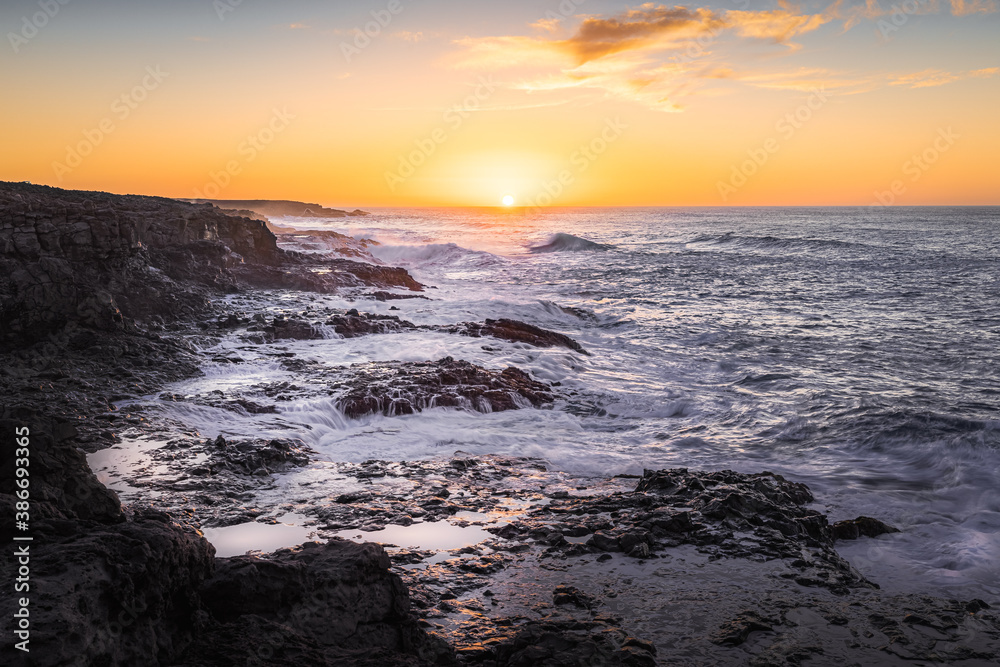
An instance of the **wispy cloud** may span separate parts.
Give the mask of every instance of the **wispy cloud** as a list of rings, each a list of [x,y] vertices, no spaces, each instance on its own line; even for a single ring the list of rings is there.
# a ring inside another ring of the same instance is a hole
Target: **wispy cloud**
[[[936,69],[930,69],[910,74],[899,76],[890,81],[890,85],[897,86],[906,86],[913,88],[935,87],[970,78],[988,78],[1000,74],[1000,67],[993,67],[954,73]]]
[[[706,86],[720,90],[718,83],[721,79],[764,89],[802,91],[821,88],[840,94],[858,94],[891,84],[917,87],[947,83],[973,74],[930,73],[923,79],[908,80],[909,74],[887,79],[886,74],[859,74],[815,67],[769,71],[746,65],[745,57],[737,61],[734,51],[749,45],[782,47],[770,53],[776,56],[792,54],[802,48],[797,39],[830,23],[841,23],[846,31],[862,20],[882,17],[893,11],[874,0],[861,3],[837,0],[821,11],[808,12],[790,0],[779,0],[777,10],[718,10],[646,3],[611,16],[585,16],[570,34],[559,19],[544,19],[529,25],[535,35],[504,35],[454,40],[459,49],[451,63],[459,68],[520,69],[525,72],[520,79],[512,79],[511,88],[533,93],[567,90],[586,90],[595,95],[628,99],[660,111],[680,111],[685,97],[707,93]],[[995,11],[997,0],[949,0],[952,14],[959,15]],[[940,11],[939,0],[921,0],[915,14]]]
[[[966,16],[972,14],[983,14],[997,12],[1000,8],[996,0],[972,0],[967,2],[966,0],[950,0],[952,12],[955,16]]]
[[[420,31],[413,32],[404,30],[391,33],[390,37],[410,43],[416,43],[425,41],[434,35]]]

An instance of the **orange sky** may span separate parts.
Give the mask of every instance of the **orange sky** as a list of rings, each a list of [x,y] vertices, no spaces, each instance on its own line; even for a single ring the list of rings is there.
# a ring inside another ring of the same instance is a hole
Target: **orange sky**
[[[495,205],[508,193],[521,205],[729,205],[870,204],[882,192],[899,204],[998,204],[1000,140],[996,117],[1000,104],[1000,20],[995,0],[911,0],[896,15],[875,3],[770,4],[747,0],[681,7],[580,0],[511,3],[374,1],[340,8],[316,2],[219,1],[166,8],[144,3],[70,3],[40,22],[37,2],[5,2],[0,14],[6,37],[0,51],[5,94],[0,178],[76,188],[188,197],[300,199],[338,206]]]

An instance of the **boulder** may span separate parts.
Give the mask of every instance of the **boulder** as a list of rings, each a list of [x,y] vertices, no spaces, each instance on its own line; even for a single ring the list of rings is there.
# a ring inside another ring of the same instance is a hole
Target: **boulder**
[[[362,364],[350,367],[348,379],[331,387],[342,392],[338,401],[339,407],[348,417],[355,418],[368,414],[380,413],[388,416],[410,414],[432,407],[461,407],[486,413],[549,404],[554,400],[550,385],[534,380],[524,372],[514,367],[509,367],[500,372],[488,370],[467,362],[447,357],[436,362],[393,362]]]

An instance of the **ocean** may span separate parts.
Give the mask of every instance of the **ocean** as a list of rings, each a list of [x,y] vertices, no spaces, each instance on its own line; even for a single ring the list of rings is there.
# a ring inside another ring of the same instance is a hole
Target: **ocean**
[[[406,416],[346,419],[321,385],[314,387],[267,355],[246,356],[247,363],[209,363],[203,376],[170,389],[178,394],[232,393],[255,383],[287,381],[303,390],[276,414],[242,414],[210,407],[148,399],[163,413],[205,436],[299,437],[329,461],[402,460],[449,457],[457,452],[541,457],[551,469],[598,477],[670,467],[748,472],[768,470],[809,485],[830,521],[867,515],[900,528],[902,533],[837,545],[842,555],[884,589],[1000,600],[1000,250],[1000,209],[964,207],[891,208],[570,208],[528,212],[516,209],[374,209],[370,217],[329,220],[283,219],[274,222],[306,229],[330,229],[380,242],[370,250],[380,261],[405,268],[428,288],[425,299],[374,302],[320,295],[300,297],[274,292],[261,296],[275,311],[310,304],[396,315],[418,324],[447,324],[496,318],[516,319],[569,335],[591,353],[587,357],[562,348],[540,349],[505,342],[421,331],[348,339],[281,341],[281,348],[328,367],[383,360],[426,361],[451,356],[497,370],[512,364],[558,387],[555,407],[488,414],[441,407]],[[275,503],[294,495],[296,473],[287,473],[275,492]],[[217,344],[224,351],[241,345],[234,339]],[[229,305],[247,306],[237,294]]]

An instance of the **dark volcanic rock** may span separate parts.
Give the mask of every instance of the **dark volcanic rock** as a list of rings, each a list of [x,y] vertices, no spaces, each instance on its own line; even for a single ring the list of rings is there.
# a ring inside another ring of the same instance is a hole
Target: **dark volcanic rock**
[[[721,626],[712,636],[711,640],[715,643],[728,646],[737,646],[745,642],[751,632],[756,631],[771,631],[778,622],[772,619],[767,619],[752,611],[745,611]]]
[[[689,543],[714,557],[732,557],[760,561],[784,559],[791,570],[784,575],[802,585],[824,587],[843,595],[853,587],[875,587],[833,550],[833,533],[824,514],[804,507],[813,498],[807,487],[772,473],[744,474],[731,471],[693,472],[683,469],[646,471],[633,493],[618,493],[587,498],[558,498],[554,496],[550,504],[535,511],[530,521],[522,520],[520,529],[531,531],[535,522],[543,522],[538,529],[550,531],[548,522],[554,519],[566,522],[572,517],[582,517],[560,531],[566,536],[591,533],[585,544],[560,544],[549,539],[550,548],[570,554],[620,552],[637,559],[655,558],[667,548]],[[590,517],[606,514],[616,517],[613,523]]]
[[[297,249],[336,253],[344,256],[362,258],[380,264],[369,251],[370,247],[380,245],[377,241],[365,238],[359,239],[330,230],[301,230],[291,227],[279,226],[269,223],[268,228],[277,235],[279,244],[286,245]]]
[[[525,372],[511,366],[501,372],[491,371],[464,361],[447,357],[435,362],[392,362],[355,365],[350,368],[353,377],[336,387],[345,390],[338,403],[347,416],[354,418],[373,413],[381,413],[389,416],[407,414],[432,407],[443,406],[461,407],[486,412],[500,411],[532,406],[537,407],[554,401],[550,385],[532,380]]]
[[[285,471],[295,467],[303,466],[309,463],[311,450],[301,441],[284,439],[275,439],[227,440],[220,435],[214,440],[206,441],[206,449],[209,450],[208,462],[214,475],[224,469],[240,474],[259,475]]]
[[[417,328],[413,323],[402,320],[397,317],[365,313],[361,314],[354,310],[354,314],[349,313],[341,316],[335,316],[329,319],[326,324],[333,327],[336,333],[346,338],[352,338],[372,334],[393,333]]]
[[[275,235],[260,221],[233,215],[208,205],[197,205],[164,198],[65,190],[22,183],[0,183],[0,341],[21,345],[41,339],[71,323],[99,331],[131,330],[133,319],[144,323],[188,318],[207,308],[213,295],[238,291],[246,285],[328,292],[357,287],[403,288],[418,292],[423,288],[405,270],[342,259],[322,260],[278,248]]]
[[[304,254],[284,250],[284,267],[258,265],[248,267],[238,272],[239,277],[251,286],[268,289],[284,289],[332,293],[351,288],[373,287],[386,288],[402,288],[421,292],[424,286],[415,280],[403,268],[382,266],[339,258],[319,260]]]
[[[25,184],[0,184],[0,336],[35,339],[72,321],[99,330],[125,328],[129,318],[146,318],[155,315],[177,316],[205,304],[205,292],[176,289],[176,280],[195,280],[202,288],[227,289],[235,283],[225,271],[246,261],[265,264],[279,262],[280,254],[274,237],[261,222],[229,216],[216,210],[154,197],[119,196],[102,193],[71,191]]]
[[[192,664],[220,640],[232,644],[231,638],[246,626],[270,628],[264,636],[272,642],[272,651],[286,650],[289,645],[302,647],[302,653],[323,656],[325,661],[308,664],[346,664],[352,652],[384,651],[412,655],[431,664],[448,664],[452,661],[450,648],[444,642],[424,633],[410,615],[407,591],[398,576],[389,572],[390,558],[379,545],[332,541],[326,544],[310,543],[292,550],[282,550],[268,557],[244,556],[219,560],[215,576],[204,584],[202,595],[209,612],[217,622],[188,653]],[[262,649],[259,636],[257,641],[231,648],[236,651],[225,664],[243,664]],[[273,630],[284,627],[282,634]]]
[[[567,336],[515,320],[507,319],[496,320],[488,319],[483,323],[466,322],[452,327],[443,327],[448,332],[475,337],[490,336],[513,342],[525,343],[537,347],[564,347],[585,355],[590,355],[576,341]]]
[[[317,340],[325,338],[322,333],[316,326],[304,321],[293,319],[276,319],[268,326],[263,329],[269,340]]]
[[[580,620],[552,615],[520,626],[511,637],[496,646],[493,660],[483,660],[482,664],[498,667],[566,667],[586,665],[596,667],[654,667],[657,663],[655,658],[656,650],[652,645],[629,635],[626,631],[612,625],[608,619]]]
[[[832,528],[834,539],[841,540],[852,540],[861,537],[875,537],[883,534],[900,532],[899,530],[874,518],[862,516],[852,520],[839,521],[833,524]]]
[[[109,523],[122,521],[121,505],[117,496],[98,481],[89,468],[84,454],[72,444],[77,430],[70,422],[49,427],[53,433],[41,432],[30,433],[29,427],[30,493],[33,519],[70,519],[91,520]],[[15,480],[15,441],[11,437],[15,430],[32,422],[31,418],[15,420],[8,409],[0,420],[0,433],[4,435],[0,463],[0,480]],[[6,534],[14,534],[14,512],[3,512],[0,523]]]
[[[31,664],[40,666],[76,664],[96,665],[367,664],[384,666],[454,664],[453,652],[443,641],[425,633],[409,613],[407,591],[397,576],[388,572],[389,559],[379,545],[338,542],[282,551],[267,559],[247,557],[216,560],[214,548],[196,531],[149,507],[121,512],[115,495],[101,486],[74,445],[72,427],[62,427],[54,434],[33,430],[30,434],[31,479],[30,560]],[[224,452],[222,458],[247,470],[259,465],[297,464],[295,447],[279,440],[248,447],[218,439],[209,445]],[[37,415],[6,410],[0,421],[5,479],[13,479],[14,427],[37,423]],[[0,498],[5,534],[13,533],[15,497],[4,484]],[[9,588],[0,592],[0,611],[9,619],[17,603]],[[15,549],[4,549],[0,561],[5,572],[17,571]]]
[[[249,210],[264,216],[286,217],[342,218],[350,215],[343,210],[326,208],[318,204],[287,200],[219,200],[197,199],[191,201],[199,203],[207,203],[226,209],[240,209]]]
[[[99,483],[74,445],[72,428],[62,427],[53,434],[33,429],[30,435],[31,487],[30,552],[31,664],[40,666],[75,664],[154,664],[182,650],[192,639],[198,602],[195,591],[214,568],[214,548],[192,529],[179,526],[162,512],[141,509],[123,515],[116,496]],[[13,478],[14,425],[37,424],[37,418],[21,413],[16,421],[0,421],[5,480]],[[14,520],[14,496],[4,492],[0,497],[4,523]],[[7,589],[0,594],[0,611],[9,619],[14,600]],[[14,549],[5,549],[0,557],[5,572],[15,572]]]
[[[160,511],[139,512],[118,525],[89,525],[78,535],[55,542],[51,537],[34,544],[31,565],[35,592],[32,613],[32,665],[99,664],[119,665],[155,663],[178,653],[193,639],[198,601],[195,591],[214,568],[214,548],[190,528],[183,528]]]

